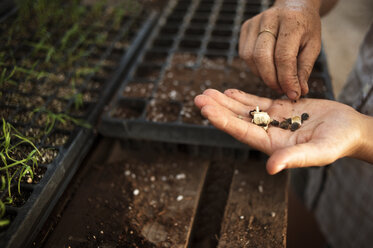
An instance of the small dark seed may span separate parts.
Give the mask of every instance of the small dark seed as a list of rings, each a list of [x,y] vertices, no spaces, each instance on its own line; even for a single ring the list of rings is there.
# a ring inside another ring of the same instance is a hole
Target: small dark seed
[[[277,127],[278,125],[279,127],[279,121],[275,120],[272,120],[272,122],[270,124]]]
[[[298,128],[299,130],[300,124],[296,122],[292,123],[294,124],[291,124],[290,130],[293,131],[297,130]]]
[[[289,124],[293,123],[292,122],[291,118],[288,118],[284,120]]]
[[[301,116],[301,120],[303,121],[308,120],[309,116],[309,114],[307,113],[303,113]]]
[[[286,121],[282,121],[280,124],[280,128],[284,129],[288,129],[289,125],[289,123],[285,120]]]

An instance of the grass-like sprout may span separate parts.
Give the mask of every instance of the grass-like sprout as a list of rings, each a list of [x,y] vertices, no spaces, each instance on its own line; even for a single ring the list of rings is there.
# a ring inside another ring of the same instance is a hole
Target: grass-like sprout
[[[14,67],[16,73],[17,72],[22,73],[27,75],[25,81],[29,80],[30,78],[34,78],[38,80],[42,78],[47,77],[51,74],[50,73],[45,71],[41,71],[39,72],[35,70],[34,69],[37,64],[37,62],[35,62],[31,69],[21,67],[17,66]]]
[[[14,127],[9,123],[2,119],[2,127],[0,139],[0,160],[1,164],[0,168],[0,172],[4,171],[5,175],[1,177],[2,183],[1,189],[2,187],[3,191],[5,187],[7,187],[8,195],[6,203],[10,204],[13,202],[12,185],[12,180],[18,176],[17,187],[18,185],[18,193],[21,194],[21,181],[26,175],[30,175],[33,179],[35,169],[38,165],[37,160],[37,155],[41,156],[41,153],[30,139],[24,136]],[[26,153],[21,149],[28,145],[31,149],[30,153]],[[5,180],[5,185],[3,181],[3,180]]]
[[[77,35],[80,30],[79,23],[75,23],[69,30],[68,29],[62,38],[61,41],[61,50],[63,50],[69,45],[69,41],[75,36],[73,35]]]
[[[7,73],[7,68],[3,68],[0,74],[0,87],[1,87],[6,84],[4,83],[9,83],[13,84],[16,82],[12,80],[11,79],[16,71],[16,67],[15,67],[9,72],[11,73]]]
[[[46,56],[45,57],[44,62],[47,63],[51,60],[52,56],[55,54],[56,50],[54,46],[49,44],[48,43],[48,36],[43,37],[38,43],[32,42],[31,42],[27,44],[34,48],[32,54],[34,55],[38,53],[40,51],[44,51],[46,52]]]
[[[0,201],[0,227],[4,227],[10,224],[10,220],[8,219],[4,219],[4,214],[5,216],[6,210],[5,205],[1,199]]]
[[[70,116],[70,115],[63,113],[55,113],[42,107],[40,108],[35,108],[32,113],[45,113],[47,117],[45,123],[45,131],[44,129],[45,134],[49,134],[53,129],[55,125],[59,122],[65,125],[67,121],[71,121],[73,124],[86,128],[91,128],[91,125],[84,120],[75,118]]]

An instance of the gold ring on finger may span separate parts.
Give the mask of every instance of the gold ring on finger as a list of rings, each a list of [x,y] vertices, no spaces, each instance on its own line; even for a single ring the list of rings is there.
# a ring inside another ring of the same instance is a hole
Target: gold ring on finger
[[[269,29],[265,29],[261,31],[258,33],[258,36],[263,33],[266,32],[270,33],[275,39],[277,39],[277,35],[270,30]]]

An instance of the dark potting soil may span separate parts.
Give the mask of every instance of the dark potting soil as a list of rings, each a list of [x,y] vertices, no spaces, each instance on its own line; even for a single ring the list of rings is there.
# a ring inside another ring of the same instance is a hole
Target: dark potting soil
[[[146,118],[151,121],[156,122],[172,122],[179,120],[184,123],[207,125],[208,123],[201,115],[199,111],[194,105],[193,101],[195,96],[202,93],[206,89],[211,88],[216,89],[222,92],[227,89],[233,88],[241,90],[245,92],[264,97],[275,99],[283,96],[277,93],[265,85],[261,79],[252,74],[244,61],[239,58],[234,58],[233,61],[229,62],[223,58],[216,57],[212,58],[204,57],[199,65],[197,65],[197,56],[187,53],[175,53],[168,68],[166,70],[162,78],[159,78],[159,83],[155,84],[160,74],[160,66],[141,66],[136,72],[136,77],[147,80],[143,82],[130,82],[125,88],[122,94],[127,98],[147,99],[152,98],[153,100],[149,102],[146,111]],[[323,78],[311,77],[309,80],[309,85],[310,91],[307,97],[318,98],[325,98],[326,87]],[[152,54],[144,58],[149,58],[149,62],[158,61],[163,63],[164,54]],[[166,111],[173,111],[170,114]],[[135,118],[141,117],[138,114]],[[152,94],[155,87],[156,91]]]
[[[145,112],[146,119],[153,122],[171,122],[178,121],[184,123],[203,125],[208,125],[208,123],[201,115],[199,110],[194,105],[193,101],[196,95],[200,94],[205,90],[209,88],[217,89],[222,92],[227,89],[234,88],[256,95],[274,99],[284,97],[265,85],[261,79],[252,74],[244,61],[237,57],[229,62],[224,58],[220,57],[203,57],[201,62],[197,62],[197,58],[195,54],[177,52],[173,56],[171,62],[162,76],[160,72],[161,66],[165,61],[167,56],[161,52],[146,54],[144,61],[153,64],[140,66],[135,73],[135,80],[128,83],[122,93],[123,97],[131,99],[141,99],[145,105],[147,105]],[[320,98],[325,98],[326,87],[325,82],[322,77],[318,77],[312,76],[309,80],[309,85],[310,93],[305,97]],[[120,116],[116,115],[116,118],[132,119],[142,117],[142,108],[141,113],[134,115],[125,114]],[[316,65],[315,72],[318,70]]]

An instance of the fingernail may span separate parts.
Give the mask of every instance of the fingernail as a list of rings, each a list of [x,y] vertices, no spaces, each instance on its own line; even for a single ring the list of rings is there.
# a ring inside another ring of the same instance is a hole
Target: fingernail
[[[287,94],[288,98],[292,100],[294,100],[298,98],[298,93],[294,91],[289,91]]]

